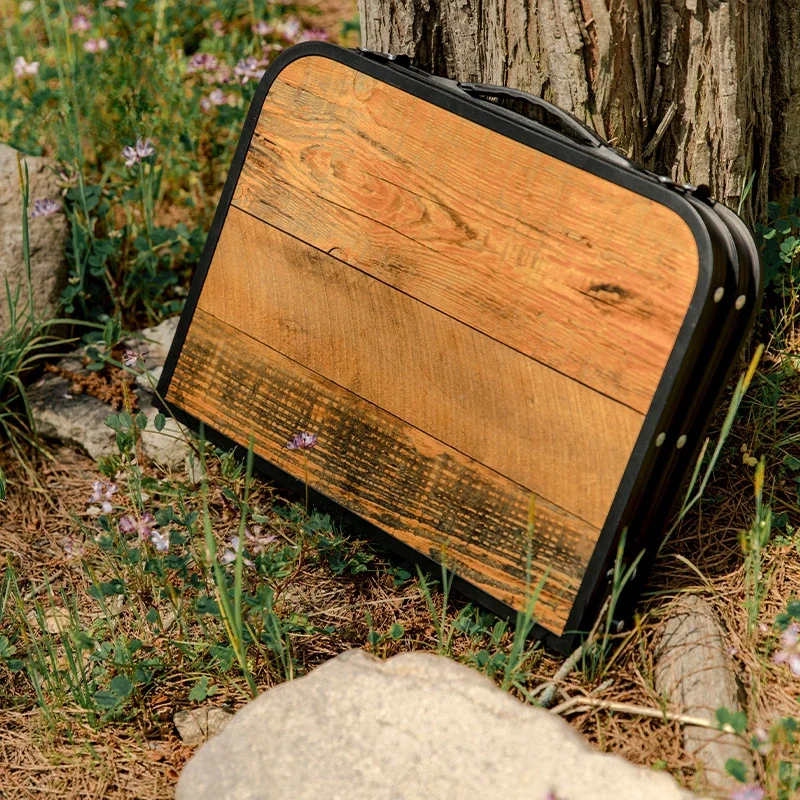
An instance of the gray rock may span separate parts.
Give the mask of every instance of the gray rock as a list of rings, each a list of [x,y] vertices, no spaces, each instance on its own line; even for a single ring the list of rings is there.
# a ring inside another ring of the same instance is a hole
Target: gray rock
[[[22,202],[16,150],[0,143],[0,288],[2,292],[0,299],[0,332],[7,330],[10,321],[4,286],[7,279],[13,294],[19,289],[21,309],[27,306],[28,292],[22,245]],[[59,296],[66,283],[68,271],[65,253],[68,232],[66,219],[62,210],[50,216],[29,219],[29,236],[34,307],[40,318],[48,318],[57,314]],[[23,156],[28,167],[30,205],[36,200],[50,199],[60,201],[60,191],[50,162],[43,158]]]
[[[724,707],[733,712],[741,710],[734,667],[720,623],[712,607],[699,596],[688,595],[681,598],[665,621],[657,644],[655,678],[655,690],[668,700],[675,711],[715,722],[717,708]],[[724,770],[727,759],[739,759],[751,772],[753,767],[750,751],[740,737],[711,728],[686,725],[684,729],[684,745],[686,750],[696,758],[710,789],[725,792],[742,787]]]
[[[227,708],[207,706],[201,708],[181,711],[176,713],[173,718],[173,722],[184,744],[191,746],[199,745],[222,731],[232,719],[235,714]]]
[[[301,678],[269,690],[238,712],[222,733],[202,746],[187,764],[177,785],[176,800],[295,800],[312,799],[382,800],[502,798],[506,800],[544,800],[552,791],[559,800],[637,799],[662,800],[693,797],[667,775],[632,765],[621,758],[594,750],[562,720],[546,711],[520,703],[477,672],[445,658],[423,653],[403,653],[383,663],[357,650],[344,653]]]
[[[37,433],[45,438],[55,440],[83,451],[96,460],[116,451],[114,431],[105,426],[105,420],[113,411],[110,406],[97,398],[87,395],[71,395],[71,382],[60,376],[48,375],[28,391],[28,398]]]
[[[163,430],[158,432],[153,424],[158,411],[153,405],[148,394],[140,392],[140,410],[147,414],[148,424],[141,434],[141,441],[145,455],[157,464],[175,469],[184,467],[186,459],[190,451],[183,434],[174,419],[167,417]]]
[[[114,412],[110,405],[90,395],[72,395],[70,391],[71,383],[66,378],[47,374],[40,382],[29,390],[28,396],[37,432],[46,438],[57,440],[82,450],[95,459],[117,452],[114,432],[104,425],[106,418]],[[176,328],[178,318],[174,317],[151,329],[145,329],[137,338],[126,341],[128,346],[141,350],[147,349],[146,364],[150,377],[143,373],[137,376],[137,392],[139,410],[145,413],[149,422],[141,436],[143,453],[158,465],[173,468],[184,468],[190,450],[176,422],[168,417],[162,431],[155,430],[154,421],[158,411],[153,405],[152,388],[159,376]],[[84,349],[80,349],[59,361],[59,367],[77,375],[86,374],[83,364]]]

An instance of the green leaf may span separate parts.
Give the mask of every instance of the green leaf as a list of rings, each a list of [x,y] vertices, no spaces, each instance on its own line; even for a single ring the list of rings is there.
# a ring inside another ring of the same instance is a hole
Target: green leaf
[[[161,431],[165,428],[166,418],[163,413],[158,413],[155,417],[154,421],[154,425],[157,431]]]
[[[389,634],[392,639],[396,641],[402,638],[405,632],[402,624],[396,622],[390,627]]]
[[[224,671],[230,670],[233,664],[235,657],[235,652],[232,646],[222,646],[216,645],[211,647],[210,652],[211,656],[220,664],[220,668]]]
[[[189,700],[197,702],[201,702],[215,693],[219,688],[215,685],[209,685],[209,680],[208,676],[202,676],[189,693]]]
[[[12,658],[6,662],[8,669],[12,672],[18,672],[24,669],[25,665],[23,661],[19,659]]]
[[[97,586],[91,586],[88,591],[91,596],[98,600],[105,596],[121,595],[125,594],[125,587],[123,582],[119,579],[113,579],[108,582],[102,582]]]
[[[797,458],[791,455],[786,455],[784,458],[782,463],[790,469],[794,471],[800,470],[800,459]]]
[[[4,471],[0,466],[0,501],[6,500],[7,496],[7,483]]]
[[[118,705],[120,701],[118,697],[110,692],[106,691],[98,691],[92,696],[95,703],[99,708],[108,709],[113,709]]]
[[[773,224],[775,230],[779,233],[783,235],[787,234],[791,232],[792,225],[788,220],[784,219],[777,219]]]
[[[220,613],[219,606],[216,600],[207,595],[201,595],[196,602],[196,609],[199,614],[209,614],[215,616],[219,616]]]
[[[144,430],[146,427],[148,422],[147,417],[143,412],[139,412],[136,416],[136,425],[140,430]]]
[[[110,681],[110,690],[121,700],[127,699],[133,691],[133,685],[128,678],[123,675],[117,675]]]
[[[726,761],[725,766],[726,772],[738,781],[742,783],[746,783],[747,778],[745,766],[741,760],[731,758]]]
[[[743,734],[747,728],[747,717],[745,713],[741,711],[733,713],[724,707],[719,707],[716,712],[716,717],[719,723],[720,727],[728,725],[738,734]]]
[[[107,417],[105,421],[105,425],[113,430],[118,432],[121,430],[121,426],[118,414],[112,414]]]

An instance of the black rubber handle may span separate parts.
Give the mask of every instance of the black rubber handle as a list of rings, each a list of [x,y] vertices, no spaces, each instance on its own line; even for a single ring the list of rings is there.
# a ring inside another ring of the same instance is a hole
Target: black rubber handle
[[[580,143],[597,147],[611,148],[609,144],[593,130],[571,114],[541,98],[515,89],[494,85],[458,82],[458,87],[470,96],[481,98],[493,97],[513,99],[523,101],[535,106],[558,120],[565,128],[569,130]]]

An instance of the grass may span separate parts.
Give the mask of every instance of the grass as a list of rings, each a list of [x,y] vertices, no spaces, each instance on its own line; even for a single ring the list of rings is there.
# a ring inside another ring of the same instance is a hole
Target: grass
[[[320,21],[309,10],[255,0],[102,4],[83,22],[76,3],[66,0],[6,3],[0,10],[5,49],[0,61],[0,140],[56,159],[61,173],[60,211],[68,216],[70,281],[62,299],[65,320],[38,319],[27,286],[3,290],[15,322],[0,343],[0,433],[15,446],[0,449],[0,775],[4,793],[27,796],[168,798],[190,750],[182,746],[171,723],[174,712],[206,702],[240,707],[258,692],[305,673],[348,647],[364,648],[382,657],[414,649],[439,653],[469,665],[524,701],[551,706],[598,747],[672,774],[687,787],[704,788],[697,761],[683,748],[683,724],[654,688],[657,633],[673,599],[684,593],[701,594],[719,614],[742,691],[743,714],[718,717],[752,749],[755,770],[731,763],[730,774],[780,800],[796,796],[800,783],[797,698],[800,681],[779,658],[800,615],[800,308],[800,202],[772,206],[760,229],[769,288],[753,346],[748,353],[659,555],[644,599],[628,629],[617,630],[616,602],[638,560],[621,542],[612,595],[586,644],[567,665],[528,638],[540,585],[528,581],[529,603],[513,622],[498,619],[454,594],[445,547],[440,575],[427,575],[344,532],[333,520],[252,475],[252,466],[199,440],[200,483],[179,471],[159,470],[142,460],[137,443],[147,420],[126,405],[106,422],[116,433],[118,454],[97,464],[63,447],[43,458],[26,409],[25,388],[43,363],[79,334],[91,346],[93,370],[122,370],[114,348],[126,329],[179,312],[256,80],[229,82],[224,71],[251,57],[259,70],[284,46]],[[15,77],[12,64],[39,61],[38,71]],[[127,167],[123,150],[139,141],[140,152]],[[331,36],[350,35],[353,24],[329,27]],[[30,202],[23,174],[24,229]],[[526,535],[532,536],[537,520],[533,503]]]

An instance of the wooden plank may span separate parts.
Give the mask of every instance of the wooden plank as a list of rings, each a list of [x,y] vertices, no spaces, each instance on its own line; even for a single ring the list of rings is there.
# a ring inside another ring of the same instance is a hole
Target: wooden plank
[[[642,413],[646,414],[692,297],[698,273],[698,252],[690,229],[673,211],[623,188],[525,146],[328,59],[307,56],[284,68],[266,98],[234,198],[235,205],[388,283]]]
[[[452,569],[474,585],[516,609],[524,605],[526,552],[525,531],[530,493],[522,487],[352,394],[197,308],[165,398],[245,446],[252,432],[257,454],[302,480],[306,468],[303,453],[286,449],[285,444],[299,430],[315,431],[320,438],[317,447],[308,453],[307,474],[311,486],[423,554],[439,561],[444,546]],[[537,504],[536,530],[531,544],[533,585],[546,573],[548,577],[535,611],[542,625],[560,635],[599,534],[597,529],[542,499]]]
[[[552,370],[403,293],[231,207],[200,297],[198,307],[516,482],[597,527],[603,525],[640,430],[642,415]]]

